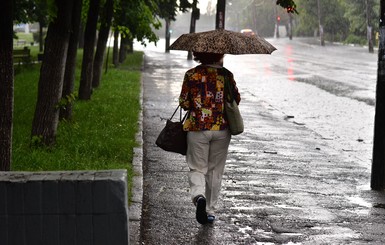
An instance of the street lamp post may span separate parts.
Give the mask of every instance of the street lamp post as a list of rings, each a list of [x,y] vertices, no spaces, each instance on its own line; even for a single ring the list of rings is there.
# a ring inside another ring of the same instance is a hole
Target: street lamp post
[[[372,161],[371,184],[371,189],[381,191],[385,189],[385,133],[384,129],[385,121],[385,1],[380,1],[380,10],[379,33],[380,31],[379,40],[378,63],[378,73],[377,78],[376,97],[375,116],[374,129],[373,152]]]
[[[190,33],[195,33],[196,29],[196,20],[198,20],[200,16],[200,9],[197,8],[197,0],[194,0],[193,3],[192,11],[191,15],[190,28]],[[193,58],[192,52],[190,51],[188,51],[188,55],[187,58],[188,60],[192,60]]]

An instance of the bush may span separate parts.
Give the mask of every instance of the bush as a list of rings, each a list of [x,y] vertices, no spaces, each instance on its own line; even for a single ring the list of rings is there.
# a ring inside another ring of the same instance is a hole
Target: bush
[[[366,38],[360,37],[353,34],[351,34],[345,39],[344,43],[348,44],[352,44],[365,45],[367,42]]]

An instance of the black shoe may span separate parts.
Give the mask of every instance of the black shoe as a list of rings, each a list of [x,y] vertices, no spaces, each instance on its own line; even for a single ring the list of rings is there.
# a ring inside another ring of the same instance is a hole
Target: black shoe
[[[208,222],[206,208],[206,199],[202,196],[200,197],[198,197],[196,203],[196,220],[201,224],[206,224]]]
[[[215,219],[215,216],[213,215],[208,215],[207,218],[209,224],[210,222],[210,224],[214,223]]]

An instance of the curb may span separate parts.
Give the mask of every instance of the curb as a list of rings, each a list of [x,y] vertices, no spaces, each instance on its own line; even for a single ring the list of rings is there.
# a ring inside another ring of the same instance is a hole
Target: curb
[[[141,80],[140,99],[140,110],[138,118],[138,131],[136,135],[136,141],[139,145],[133,149],[133,160],[132,164],[135,175],[133,177],[132,196],[132,200],[129,206],[129,226],[130,244],[139,244],[140,240],[140,228],[142,213],[143,187],[143,170],[142,166],[143,160],[143,81],[141,76]],[[144,57],[143,62],[144,64]]]

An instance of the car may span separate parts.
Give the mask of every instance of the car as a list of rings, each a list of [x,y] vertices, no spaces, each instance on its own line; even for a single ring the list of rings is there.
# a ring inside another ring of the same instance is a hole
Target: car
[[[255,34],[252,29],[242,29],[240,32],[246,35],[255,35]]]

